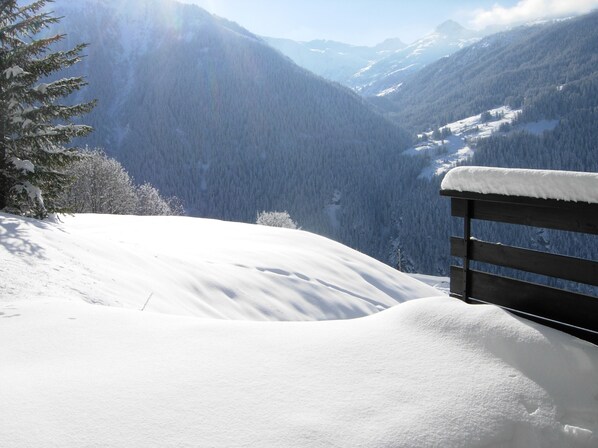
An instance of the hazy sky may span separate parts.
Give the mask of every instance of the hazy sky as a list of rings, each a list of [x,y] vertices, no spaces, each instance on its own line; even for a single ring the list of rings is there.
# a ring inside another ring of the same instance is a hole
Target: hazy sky
[[[191,3],[195,3],[215,14],[234,21],[256,34],[275,37],[284,37],[296,40],[329,39],[350,43],[372,45],[390,37],[398,37],[408,43],[433,30],[435,26],[448,19],[453,19],[470,28],[482,28],[494,24],[507,24],[538,19],[544,16],[558,16],[579,14],[598,7],[598,0],[387,0],[181,0]]]

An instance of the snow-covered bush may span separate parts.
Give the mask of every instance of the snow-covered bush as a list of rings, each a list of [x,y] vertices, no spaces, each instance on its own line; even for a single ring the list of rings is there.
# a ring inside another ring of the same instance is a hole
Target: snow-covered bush
[[[269,212],[263,211],[257,214],[256,224],[274,227],[280,227],[284,228],[297,229],[297,224],[293,221],[288,212]]]
[[[63,197],[64,207],[76,213],[94,213],[144,215],[183,215],[183,210],[177,198],[163,198],[158,190],[150,184],[146,183],[140,186],[135,186],[130,176],[119,162],[109,157],[100,149],[82,151],[82,158],[74,163],[69,169],[68,173],[74,181]]]
[[[136,214],[143,215],[170,215],[170,208],[168,204],[160,195],[159,191],[149,183],[144,183],[136,188],[137,202],[137,207]]]
[[[135,190],[131,178],[119,162],[109,157],[101,149],[83,151],[81,159],[69,167],[69,173],[74,181],[64,197],[65,206],[72,211],[78,213],[132,214],[136,209],[136,199]]]

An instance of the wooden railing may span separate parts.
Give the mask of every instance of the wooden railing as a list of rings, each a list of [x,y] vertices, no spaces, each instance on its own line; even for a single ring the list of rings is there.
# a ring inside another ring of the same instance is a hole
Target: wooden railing
[[[578,232],[598,235],[598,204],[502,195],[442,190],[441,195],[451,197],[451,216],[463,218],[463,238],[451,237],[451,255],[463,259],[462,267],[451,266],[450,294],[469,303],[495,304],[518,315],[598,344],[598,297],[583,294],[471,269],[471,262],[478,262],[561,279],[598,287],[598,243],[592,260],[582,259],[477,240],[471,235],[471,220],[482,220]]]

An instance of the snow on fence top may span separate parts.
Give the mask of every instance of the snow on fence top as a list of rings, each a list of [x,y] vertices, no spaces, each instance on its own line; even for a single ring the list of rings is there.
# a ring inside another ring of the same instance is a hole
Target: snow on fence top
[[[598,203],[598,173],[544,170],[479,167],[457,167],[449,172],[445,177],[441,185],[442,190],[464,191],[485,194],[495,194],[513,196],[521,196],[537,198],[579,202]]]

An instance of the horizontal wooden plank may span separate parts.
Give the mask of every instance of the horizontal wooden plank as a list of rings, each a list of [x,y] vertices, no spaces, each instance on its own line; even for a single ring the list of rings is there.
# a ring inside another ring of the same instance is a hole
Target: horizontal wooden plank
[[[594,261],[543,252],[476,240],[470,240],[469,257],[472,260],[520,270],[533,273],[591,285],[598,286],[598,262]],[[451,241],[451,256],[465,257],[465,239],[453,237]]]
[[[598,298],[588,296],[558,289],[476,271],[471,269],[468,273],[469,292],[471,298],[542,318],[552,321],[598,332]],[[460,295],[464,272],[462,268],[451,266],[451,293]]]
[[[470,211],[470,218],[474,219],[492,221],[538,227],[594,234],[598,234],[598,204],[577,204],[564,212],[562,208],[555,208],[548,205],[540,205],[543,203],[526,204],[477,200],[470,200],[472,205]],[[451,203],[451,211],[453,216],[460,217],[466,217],[468,199],[452,198]]]

